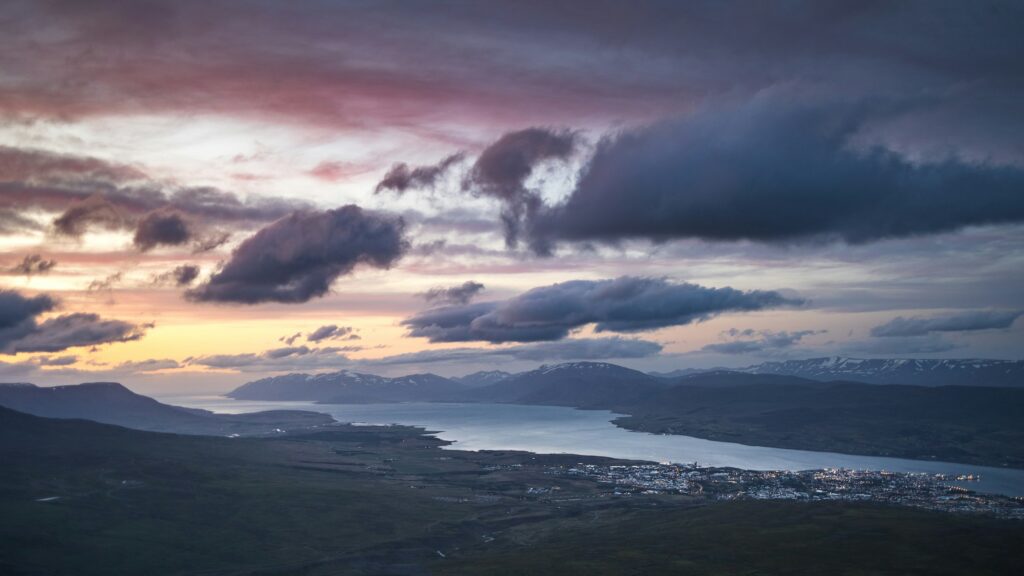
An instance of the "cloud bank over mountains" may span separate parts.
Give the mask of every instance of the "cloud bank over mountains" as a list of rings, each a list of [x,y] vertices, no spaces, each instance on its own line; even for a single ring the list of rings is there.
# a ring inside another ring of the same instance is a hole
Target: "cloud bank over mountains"
[[[700,322],[727,312],[747,312],[805,304],[802,299],[786,297],[775,291],[743,291],[730,288],[710,288],[688,283],[678,284],[656,278],[622,277],[616,279],[599,281],[577,280],[532,289],[508,300],[455,305],[427,310],[405,319],[402,324],[408,328],[410,336],[427,338],[432,342],[455,342],[482,341],[494,343],[558,340],[565,338],[574,330],[593,324],[596,332],[611,331],[629,333]]]

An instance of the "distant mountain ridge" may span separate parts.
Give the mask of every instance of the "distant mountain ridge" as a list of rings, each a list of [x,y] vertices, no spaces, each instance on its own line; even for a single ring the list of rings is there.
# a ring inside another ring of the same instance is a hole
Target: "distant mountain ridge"
[[[491,371],[480,371],[460,377],[452,378],[454,380],[470,387],[480,387],[490,385],[499,382],[515,375],[516,374],[498,370]]]
[[[41,387],[30,384],[0,384],[0,405],[13,410],[41,417],[67,419],[82,419],[142,430],[207,435],[261,435],[285,429],[308,428],[332,423],[333,419],[326,415],[310,412],[288,411],[272,411],[235,415],[221,415],[206,411],[167,405],[148,397],[137,394],[120,384],[111,382],[95,382],[69,386]]]
[[[319,374],[292,374],[265,378],[248,383],[229,392],[227,396],[236,399],[270,401],[291,401],[300,400],[329,403],[358,403],[436,401],[456,397],[468,387],[454,380],[431,374],[415,374],[392,378],[343,370],[338,372]]]
[[[629,401],[657,390],[663,386],[665,382],[647,374],[610,363],[590,362],[575,362],[553,365],[544,365],[537,369],[512,376],[491,385],[473,390],[466,394],[466,398],[475,401],[526,404],[561,405],[581,407],[604,406]]]
[[[745,373],[794,376],[816,380],[842,380],[878,384],[903,384],[923,386],[944,386],[948,385],[973,386],[1024,387],[1024,361],[972,359],[862,359],[842,357],[825,357],[811,359],[768,362],[736,370]]]
[[[478,372],[455,378],[446,378],[432,374],[417,374],[392,378],[344,370],[325,374],[291,374],[265,378],[248,383],[228,393],[228,397],[247,400],[288,401],[301,400],[328,403],[370,403],[464,401],[586,405],[608,401],[618,394],[642,394],[672,385],[730,385],[740,374],[785,376],[820,382],[842,381],[875,384],[901,384],[921,386],[969,386],[1024,387],[1024,361],[982,360],[861,359],[836,357],[769,362],[738,369],[687,369],[648,374],[604,362],[572,362],[544,366],[530,371],[514,374],[498,370]],[[698,378],[703,375],[715,375],[714,379]]]

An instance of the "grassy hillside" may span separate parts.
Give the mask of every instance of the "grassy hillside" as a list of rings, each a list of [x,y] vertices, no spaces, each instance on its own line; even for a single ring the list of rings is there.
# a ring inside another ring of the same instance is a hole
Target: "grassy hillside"
[[[189,434],[218,435],[261,435],[277,433],[281,430],[309,429],[332,423],[333,419],[327,415],[311,412],[279,410],[248,414],[216,414],[204,410],[190,409],[164,404],[148,397],[136,394],[118,383],[106,382],[96,382],[77,385],[49,387],[39,387],[29,384],[0,384],[0,406],[26,413],[49,418],[78,418],[143,430]]]
[[[84,421],[44,419],[0,409],[0,575],[215,574],[626,574],[691,573],[889,574],[936,573],[1015,574],[1024,557],[1024,527],[1018,522],[857,504],[742,502],[714,503],[687,495],[610,498],[591,481],[545,475],[544,465],[608,460],[567,455],[439,451],[440,442],[414,429],[340,426],[334,431],[274,439],[234,439],[141,432]],[[551,496],[529,496],[527,487],[552,487]]]
[[[986,465],[1024,468],[1024,389],[987,387],[882,385],[845,382],[823,382],[790,376],[722,371],[697,374],[675,379],[660,379],[612,365],[593,363],[575,363],[523,373],[472,392],[475,400],[606,409],[628,415],[615,423],[629,429],[775,447],[921,459],[930,459]]]
[[[849,575],[918,574],[958,576],[964,574],[1016,574],[1023,560],[1024,529],[973,518],[950,519],[929,513],[876,506],[824,503],[813,505],[779,502],[728,502],[687,510],[648,511],[623,517],[615,514],[597,515],[582,525],[553,525],[543,529],[519,530],[516,537],[486,549],[473,550],[438,567],[436,574],[542,575],[651,575],[734,576],[762,574],[783,575]]]
[[[640,402],[624,402],[612,407],[632,415],[615,422],[623,427],[658,433],[685,434],[709,439],[777,447],[938,460],[1024,468],[1024,389],[965,387],[927,387],[844,383],[817,383],[789,377],[751,375],[749,384],[733,375],[723,381],[710,375],[684,379],[682,383]]]

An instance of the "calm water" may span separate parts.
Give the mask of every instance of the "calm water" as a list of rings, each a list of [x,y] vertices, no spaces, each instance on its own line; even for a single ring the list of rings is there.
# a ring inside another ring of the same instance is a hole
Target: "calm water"
[[[240,413],[274,409],[299,409],[328,413],[338,421],[376,425],[400,424],[424,427],[442,439],[454,442],[449,448],[467,450],[519,450],[537,453],[569,453],[679,463],[696,462],[701,465],[760,470],[800,470],[838,467],[861,470],[883,470],[902,472],[982,475],[982,481],[961,484],[974,490],[1012,495],[1024,495],[1024,471],[961,464],[782,449],[713,441],[678,435],[659,435],[627,431],[610,423],[617,415],[611,412],[560,407],[494,404],[419,403],[346,405],[324,405],[307,402],[274,402],[242,401],[213,396],[163,397],[166,403],[226,413]]]

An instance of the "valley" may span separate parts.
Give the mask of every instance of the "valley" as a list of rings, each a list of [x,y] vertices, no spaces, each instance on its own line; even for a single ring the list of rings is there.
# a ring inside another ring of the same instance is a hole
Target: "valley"
[[[304,400],[325,403],[407,402],[483,402],[559,406],[608,410],[625,415],[615,423],[628,429],[661,434],[679,434],[713,440],[782,448],[963,463],[999,467],[1024,468],[1024,388],[981,386],[923,386],[816,380],[797,376],[726,371],[698,372],[676,378],[657,377],[609,363],[578,362],[548,366],[522,373],[493,378],[473,386],[427,373],[393,379],[344,371],[310,376],[300,374],[263,379],[231,391],[229,397],[252,400]]]
[[[341,426],[272,438],[222,438],[151,433],[78,420],[44,419],[0,408],[0,512],[6,520],[0,527],[0,571],[6,574],[319,574],[578,573],[677,573],[683,557],[691,574],[720,573],[722,562],[741,554],[749,566],[771,569],[785,561],[791,574],[816,574],[822,566],[856,570],[878,570],[878,556],[898,558],[888,574],[912,565],[936,574],[967,572],[1012,575],[1024,549],[1019,521],[915,509],[887,504],[828,501],[786,502],[712,497],[731,484],[716,480],[716,470],[687,480],[687,490],[650,490],[556,470],[645,469],[645,463],[568,455],[440,450],[441,441],[408,427]],[[582,539],[594,543],[596,553],[585,557],[567,551]],[[203,525],[203,539],[191,538],[195,525]],[[825,533],[846,535],[838,540],[810,536]]]

